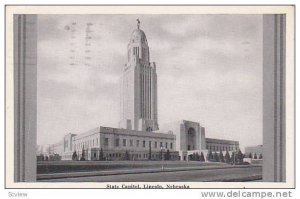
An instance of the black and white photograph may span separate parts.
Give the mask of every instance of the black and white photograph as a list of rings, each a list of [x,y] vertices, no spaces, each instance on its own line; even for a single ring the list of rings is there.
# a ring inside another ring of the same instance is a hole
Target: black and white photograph
[[[205,7],[197,6],[159,7],[143,6],[95,7],[85,8],[66,6],[53,13],[47,12],[47,6],[39,8],[32,6],[33,11],[26,13],[8,5],[6,28],[13,31],[7,37],[7,49],[6,84],[7,90],[6,99],[6,131],[6,180],[8,187],[20,187],[27,183],[33,187],[47,187],[58,188],[62,186],[82,188],[96,186],[100,188],[201,188],[207,186],[218,188],[230,187],[275,188],[294,188],[294,89],[293,6],[270,7],[264,11],[263,7],[253,7],[237,9],[224,8],[224,12],[207,12]]]

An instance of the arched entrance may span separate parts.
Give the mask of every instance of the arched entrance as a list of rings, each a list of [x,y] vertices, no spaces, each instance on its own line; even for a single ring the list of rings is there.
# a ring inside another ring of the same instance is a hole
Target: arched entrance
[[[196,144],[196,134],[195,129],[191,127],[191,128],[188,129],[187,138],[187,150],[195,150]]]

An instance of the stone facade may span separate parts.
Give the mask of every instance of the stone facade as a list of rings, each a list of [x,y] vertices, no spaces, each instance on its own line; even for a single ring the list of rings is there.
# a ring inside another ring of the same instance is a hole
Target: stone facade
[[[153,131],[158,130],[157,105],[157,81],[156,66],[155,62],[150,63],[150,56],[148,42],[145,34],[139,27],[133,31],[127,49],[127,63],[123,68],[123,74],[121,80],[121,109],[120,128],[144,131]]]
[[[206,138],[206,149],[213,152],[225,151],[238,151],[239,149],[239,142],[237,141],[228,140],[220,139]]]
[[[106,127],[100,127],[78,135],[73,134],[69,134],[64,137],[64,142],[63,146],[64,151],[62,157],[63,160],[71,160],[74,152],[76,152],[79,160],[82,156],[86,160],[99,160],[100,156],[100,150],[103,150],[103,158],[106,160],[121,160],[125,159],[125,155],[128,154],[129,160],[149,160],[147,159],[156,160],[161,159],[161,153],[165,154],[169,152],[169,160],[178,160],[178,152],[175,151],[175,145],[176,137],[172,134],[136,131],[132,130]]]
[[[199,153],[200,154],[201,152],[206,155],[207,154],[205,138],[205,128],[201,126],[200,127],[200,123],[191,121],[182,120],[164,125],[164,128],[170,132],[174,133],[176,136],[176,150],[180,151],[179,152],[179,155],[181,160],[188,160],[188,155],[195,153]]]

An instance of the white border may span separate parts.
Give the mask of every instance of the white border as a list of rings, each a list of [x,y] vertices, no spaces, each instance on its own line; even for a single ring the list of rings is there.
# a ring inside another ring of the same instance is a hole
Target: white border
[[[6,8],[6,88],[6,141],[6,187],[11,188],[105,188],[107,183],[43,183],[39,182],[35,183],[13,183],[13,168],[14,162],[13,157],[14,151],[13,132],[14,128],[13,119],[13,97],[13,37],[12,39],[13,26],[12,19],[14,14],[286,14],[286,23],[287,27],[286,32],[287,37],[286,42],[286,100],[287,104],[286,111],[286,161],[286,177],[287,183],[251,182],[196,182],[177,182],[172,184],[177,185],[187,184],[192,188],[290,188],[294,187],[294,107],[294,18],[294,10],[292,6],[203,6],[176,6],[88,6],[8,6]],[[147,184],[145,183],[135,182],[133,183],[109,183],[112,184]],[[161,186],[167,183],[160,182]],[[146,183],[155,185],[159,183]]]

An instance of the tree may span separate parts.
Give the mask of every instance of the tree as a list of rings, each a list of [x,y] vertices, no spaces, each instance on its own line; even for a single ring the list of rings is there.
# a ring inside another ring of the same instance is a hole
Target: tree
[[[207,159],[208,161],[212,161],[213,159],[213,155],[211,150],[210,150],[207,155]]]
[[[195,160],[195,153],[191,154],[193,155],[188,155],[190,156],[190,160],[193,161]]]
[[[104,155],[103,150],[104,149],[100,148],[99,156],[99,160],[102,161],[104,160]]]
[[[230,156],[228,151],[226,150],[225,158],[224,158],[226,163],[230,163],[231,161]]]
[[[219,162],[219,157],[217,153],[218,152],[214,152],[213,158],[215,162]]]
[[[237,154],[237,161],[238,163],[242,163],[243,161],[243,157],[244,157],[242,152],[241,151],[240,149]]]
[[[53,156],[53,160],[57,161],[61,160],[61,156],[60,155],[55,153]]]
[[[204,162],[205,160],[203,152],[201,152],[199,160]]]
[[[85,152],[84,147],[83,145],[82,152],[81,156],[80,161],[85,161]]]
[[[259,156],[259,159],[262,159],[263,157],[261,153]]]
[[[165,155],[165,160],[169,160],[170,158],[170,152],[168,148],[167,151]]]
[[[41,154],[37,156],[37,161],[44,161],[44,156],[45,155]]]
[[[234,165],[236,162],[236,155],[234,151],[232,151],[231,157],[231,161]]]
[[[224,162],[224,157],[222,151],[220,149],[219,156],[219,160],[220,162]]]
[[[248,157],[252,159],[252,153],[250,152]]]
[[[255,153],[254,155],[254,159],[257,159],[257,154]]]
[[[73,161],[78,160],[77,154],[76,151],[74,151],[72,157],[72,159]]]
[[[200,160],[200,155],[199,157],[198,151],[195,155],[195,160],[198,161]]]

